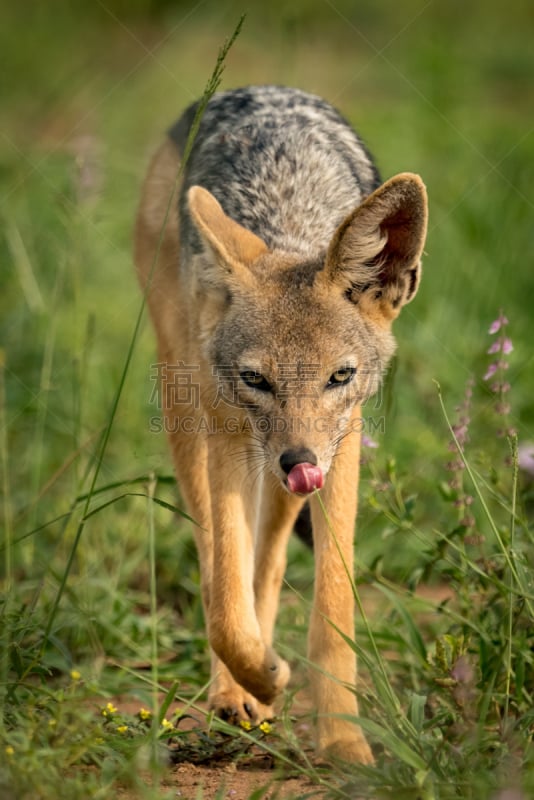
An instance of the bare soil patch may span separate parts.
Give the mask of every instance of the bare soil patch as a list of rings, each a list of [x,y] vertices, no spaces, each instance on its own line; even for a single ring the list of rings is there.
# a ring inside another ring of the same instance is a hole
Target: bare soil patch
[[[257,800],[288,800],[292,798],[323,797],[326,790],[298,771],[297,757],[288,754],[294,768],[274,757],[259,745],[254,745],[244,752],[233,752],[232,738],[229,736],[227,751],[219,746],[211,756],[207,748],[195,745],[195,736],[200,727],[206,729],[207,704],[201,703],[196,706],[197,710],[180,722],[180,730],[191,731],[191,738],[186,737],[182,750],[169,747],[169,763],[163,770],[160,778],[159,789],[162,798],[182,798],[186,800],[223,800],[248,800],[254,792],[258,792]],[[291,710],[293,730],[306,757],[313,763],[314,756],[310,701],[304,690],[295,696]],[[432,616],[434,607],[442,602],[453,598],[453,593],[448,586],[418,587],[417,597],[423,603],[418,618],[422,625]],[[363,587],[362,598],[366,612],[371,619],[385,612],[388,602],[382,593],[371,587]],[[113,703],[125,714],[136,714],[139,708],[139,701],[124,696],[113,699]],[[117,794],[123,800],[137,800],[139,794],[123,786]],[[178,704],[173,704],[168,712],[169,719],[184,709]],[[152,785],[152,775],[140,775],[148,787]],[[276,751],[281,744],[273,737],[272,748]],[[270,746],[269,736],[264,743]]]
[[[216,735],[212,751],[203,737],[208,735],[207,704],[199,703],[194,711],[187,709],[186,714],[179,724],[179,730],[190,734],[176,741],[169,739],[168,762],[161,770],[159,788],[162,798],[182,798],[186,800],[225,798],[232,800],[249,800],[254,791],[263,790],[259,797],[266,800],[323,796],[321,788],[298,770],[297,756],[290,753],[284,753],[288,761],[277,758],[258,744],[248,745],[238,737]],[[294,732],[307,758],[313,761],[314,755],[308,700],[299,694],[295,704],[299,714],[292,714]],[[139,701],[125,696],[117,696],[110,701],[122,714],[135,715],[139,709]],[[134,789],[122,785],[117,794],[123,800],[137,800],[140,794]],[[275,733],[264,738],[265,746],[277,751],[282,747]],[[153,786],[153,776],[146,770],[137,775],[148,787]],[[173,704],[166,715],[171,720],[184,709],[178,704]],[[273,722],[274,732],[281,723]]]

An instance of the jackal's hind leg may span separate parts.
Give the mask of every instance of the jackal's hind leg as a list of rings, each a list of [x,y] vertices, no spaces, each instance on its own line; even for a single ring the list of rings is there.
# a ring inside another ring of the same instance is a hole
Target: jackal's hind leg
[[[286,565],[287,544],[296,520],[304,502],[302,498],[287,493],[267,475],[263,492],[255,546],[254,587],[256,613],[264,640],[267,645],[272,645],[274,626],[278,609],[280,591]]]

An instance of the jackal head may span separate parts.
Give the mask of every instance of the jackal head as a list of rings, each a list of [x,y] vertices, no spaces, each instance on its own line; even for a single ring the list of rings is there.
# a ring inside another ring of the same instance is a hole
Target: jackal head
[[[427,221],[427,200],[424,184],[416,174],[400,174],[382,185],[341,222],[322,253],[271,251],[263,240],[228,217],[214,197],[205,189],[195,185],[188,192],[189,211],[203,241],[204,253],[195,259],[196,305],[200,310],[197,332],[212,388],[205,389],[204,402],[223,416],[237,420],[236,431],[247,436],[251,452],[287,489],[302,495],[320,486],[344,437],[358,418],[354,409],[377,391],[383,371],[396,348],[390,326],[404,305],[413,298],[418,288]]]

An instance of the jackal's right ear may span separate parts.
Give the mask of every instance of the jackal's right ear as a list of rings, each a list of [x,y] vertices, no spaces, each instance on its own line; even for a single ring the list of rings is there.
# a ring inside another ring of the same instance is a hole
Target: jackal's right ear
[[[200,186],[192,186],[188,193],[188,201],[190,213],[203,241],[213,253],[218,264],[226,274],[245,279],[248,268],[258,257],[267,252],[267,245],[257,236],[226,215],[216,198],[207,190]]]
[[[388,321],[397,316],[402,306],[414,297],[418,287],[421,269],[421,257],[425,241],[427,224],[427,198],[425,186],[419,176],[407,172],[391,178],[374,192],[353,212],[344,220],[335,233],[327,253],[326,276],[341,287],[352,302],[373,314],[377,312]]]

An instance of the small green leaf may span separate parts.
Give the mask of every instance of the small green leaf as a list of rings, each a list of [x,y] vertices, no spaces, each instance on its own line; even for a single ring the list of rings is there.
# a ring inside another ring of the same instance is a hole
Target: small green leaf
[[[410,703],[408,709],[408,718],[419,735],[422,731],[425,717],[425,709],[427,700],[426,696],[413,693],[411,696]]]

